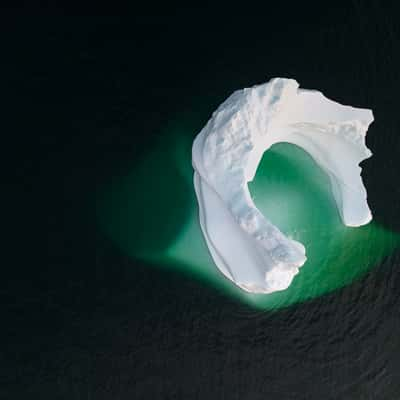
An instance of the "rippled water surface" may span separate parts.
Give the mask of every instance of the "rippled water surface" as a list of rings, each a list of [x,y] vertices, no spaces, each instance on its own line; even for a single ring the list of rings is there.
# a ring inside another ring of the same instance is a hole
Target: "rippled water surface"
[[[52,17],[2,18],[2,131],[8,166],[16,166],[17,174],[4,198],[21,183],[18,195],[4,214],[11,223],[4,231],[11,239],[11,258],[2,257],[1,268],[2,333],[0,399],[175,400],[400,400],[400,119],[398,95],[400,91],[400,33],[395,3],[371,0],[346,2],[345,6],[320,2],[311,7],[303,2],[267,2],[257,5],[216,2],[196,8],[188,3],[174,10],[171,4],[131,4],[135,9],[131,17],[65,18],[59,4]],[[193,189],[190,153],[192,141],[216,107],[236,89],[264,82],[275,76],[294,77],[304,88],[321,90],[326,96],[344,104],[373,109],[375,120],[368,131],[367,144],[375,155],[362,163],[364,180],[374,220],[362,228],[346,228],[341,224],[325,175],[303,150],[287,144],[278,144],[265,153],[250,190],[257,206],[281,229],[306,245],[308,260],[288,290],[270,295],[248,295],[224,278],[212,262],[199,228],[197,204]],[[110,1],[104,14],[112,14]]]

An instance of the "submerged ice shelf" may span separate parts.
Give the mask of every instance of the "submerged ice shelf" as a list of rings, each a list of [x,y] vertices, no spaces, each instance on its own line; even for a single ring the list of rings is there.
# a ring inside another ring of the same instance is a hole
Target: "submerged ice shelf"
[[[258,210],[251,197],[247,183],[253,180],[263,153],[275,143],[288,142],[303,148],[329,176],[334,197],[343,222],[346,226],[360,226],[369,222],[372,217],[366,200],[367,196],[361,179],[359,163],[372,154],[365,144],[365,134],[373,118],[371,110],[345,106],[328,99],[321,92],[301,89],[294,79],[275,78],[264,84],[236,91],[221,104],[195,139],[192,150],[192,162],[194,169],[194,184],[199,206],[200,225],[208,247],[214,261],[223,274],[244,290],[257,293],[269,293],[287,288],[306,260],[305,249],[302,244],[287,237]]]

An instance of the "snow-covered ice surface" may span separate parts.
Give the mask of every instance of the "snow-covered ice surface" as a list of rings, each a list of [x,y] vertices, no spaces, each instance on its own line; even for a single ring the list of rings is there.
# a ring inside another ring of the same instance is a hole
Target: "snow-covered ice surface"
[[[247,183],[253,179],[264,152],[277,142],[288,142],[303,148],[329,176],[334,197],[343,222],[347,226],[360,226],[369,222],[372,216],[366,200],[367,196],[360,174],[359,162],[373,155],[365,144],[366,132],[374,117],[371,110],[342,105],[327,98],[319,91],[299,89],[299,85],[294,79],[274,78],[267,83],[236,91],[221,104],[195,139],[192,148],[192,162],[194,169],[194,185],[199,205],[200,225],[213,260],[223,274],[244,290],[257,293],[269,293],[287,288],[306,260],[305,249],[302,244],[287,237],[257,209],[251,197]]]

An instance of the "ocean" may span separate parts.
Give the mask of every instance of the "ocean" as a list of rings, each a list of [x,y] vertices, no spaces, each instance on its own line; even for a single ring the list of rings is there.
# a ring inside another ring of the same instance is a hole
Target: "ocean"
[[[63,15],[65,10],[50,9],[47,16],[3,17],[4,128],[10,165],[15,166],[17,195],[5,213],[14,264],[4,261],[1,293],[4,307],[1,399],[163,399],[396,400],[400,398],[400,195],[398,180],[400,168],[400,115],[397,102],[400,89],[399,25],[395,5],[371,1],[355,1],[341,7],[275,4],[249,10],[247,4],[237,8],[221,4],[196,8],[142,7],[123,17],[80,17]],[[220,274],[210,258],[198,224],[198,210],[192,182],[191,143],[218,105],[235,90],[267,81],[275,76],[295,78],[303,88],[319,90],[338,103],[373,109],[375,120],[367,132],[367,144],[374,154],[361,165],[374,221],[362,228],[342,227],[325,175],[306,153],[288,144],[276,145],[265,154],[250,189],[257,206],[287,233],[307,244],[309,259],[288,290],[268,295],[247,295]]]

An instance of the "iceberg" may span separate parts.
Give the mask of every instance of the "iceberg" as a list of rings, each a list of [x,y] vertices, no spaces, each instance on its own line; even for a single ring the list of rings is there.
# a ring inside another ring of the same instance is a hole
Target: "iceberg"
[[[301,267],[306,261],[306,251],[301,243],[288,237],[256,208],[248,188],[248,182],[252,181],[264,152],[276,143],[283,142],[291,143],[305,150],[328,175],[336,204],[342,221],[347,226],[356,227],[366,224],[373,218],[367,202],[367,193],[362,181],[360,162],[373,154],[365,145],[366,132],[373,119],[372,110],[342,105],[327,98],[320,91],[300,89],[296,79],[275,78],[266,83],[236,91],[220,105],[194,140],[192,148],[192,163],[194,170],[194,187],[198,202],[200,226],[210,253],[218,269],[229,279],[245,291],[255,293],[270,293],[288,288]]]

